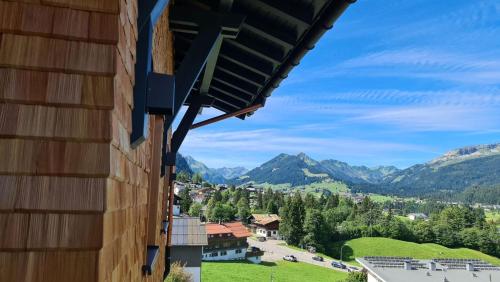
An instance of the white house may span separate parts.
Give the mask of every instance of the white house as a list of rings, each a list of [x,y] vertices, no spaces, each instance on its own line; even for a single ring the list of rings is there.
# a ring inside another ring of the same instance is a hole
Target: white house
[[[208,242],[208,245],[203,248],[203,260],[206,261],[242,260],[247,259],[255,263],[260,263],[260,258],[263,254],[263,252],[255,248],[247,249],[249,246],[246,239],[252,235],[241,222],[232,222],[230,223],[217,224],[215,223],[207,223],[206,226]]]

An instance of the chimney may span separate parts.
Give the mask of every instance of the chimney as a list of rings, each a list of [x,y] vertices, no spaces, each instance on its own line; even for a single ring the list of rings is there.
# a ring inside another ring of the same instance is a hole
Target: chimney
[[[410,261],[404,261],[404,270],[412,270],[412,266]]]
[[[468,262],[470,263],[466,263],[466,270],[469,271],[474,271],[474,267],[472,263]]]
[[[428,270],[432,271],[436,271],[436,263],[434,261],[430,261],[429,263],[428,261]]]

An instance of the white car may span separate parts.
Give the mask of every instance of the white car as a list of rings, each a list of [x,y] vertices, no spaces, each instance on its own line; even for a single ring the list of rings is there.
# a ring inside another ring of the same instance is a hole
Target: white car
[[[283,257],[283,261],[284,260],[292,262],[296,262],[298,261],[296,257],[292,255],[287,255]]]

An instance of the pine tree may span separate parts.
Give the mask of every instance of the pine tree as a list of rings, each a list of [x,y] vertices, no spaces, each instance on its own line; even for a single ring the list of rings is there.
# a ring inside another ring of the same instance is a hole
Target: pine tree
[[[187,187],[181,191],[179,197],[181,198],[180,202],[181,208],[181,212],[186,213],[188,212],[191,205],[193,201],[190,195],[190,189],[191,188]]]
[[[289,233],[287,240],[288,244],[297,245],[302,241],[303,235],[303,226],[305,213],[304,206],[300,193],[296,192],[293,196],[290,203],[289,210],[289,216],[290,220]]]

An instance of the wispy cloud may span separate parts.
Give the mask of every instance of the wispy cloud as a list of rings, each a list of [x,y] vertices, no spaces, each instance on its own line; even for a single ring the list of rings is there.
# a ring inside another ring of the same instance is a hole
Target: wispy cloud
[[[218,162],[220,165],[226,160],[229,165],[235,156],[243,154],[250,156],[255,153],[263,154],[267,156],[272,156],[282,153],[296,154],[305,151],[309,154],[316,156],[320,159],[332,158],[343,159],[347,157],[353,158],[357,158],[361,164],[368,158],[389,154],[394,154],[411,151],[414,152],[437,153],[434,149],[424,146],[404,143],[381,141],[367,139],[339,138],[333,137],[329,138],[307,137],[300,135],[293,135],[298,132],[285,130],[281,131],[277,129],[259,129],[261,130],[241,131],[231,131],[223,132],[219,131],[211,132],[210,131],[200,132],[192,131],[187,138],[183,150],[195,155],[204,155],[206,160],[211,163]],[[226,159],[219,157],[224,155],[233,156]]]

